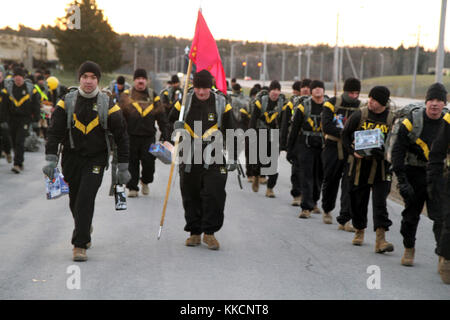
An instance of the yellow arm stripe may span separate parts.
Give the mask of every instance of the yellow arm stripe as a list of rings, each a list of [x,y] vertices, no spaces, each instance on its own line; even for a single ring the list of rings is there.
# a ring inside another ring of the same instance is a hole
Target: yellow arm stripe
[[[33,94],[37,93],[37,90],[35,89],[34,88],[32,92]]]
[[[59,100],[56,106],[58,107],[62,107],[60,108],[65,109],[65,102],[63,100]]]
[[[241,107],[240,112],[248,116],[250,114],[247,112],[248,111],[243,108],[242,109]]]
[[[256,99],[255,104],[258,108],[259,109],[261,110],[262,107],[260,102],[261,101],[257,100]]]
[[[404,119],[402,123],[406,128],[409,132],[411,132],[413,128],[412,124],[409,119]]]
[[[312,119],[310,118],[308,118],[307,121],[310,125],[313,131],[314,131],[315,127],[314,129],[314,123]]]
[[[181,105],[179,101],[177,101],[174,105],[175,109],[180,112],[181,110]]]
[[[196,135],[190,126],[186,123],[185,122],[184,129],[188,131],[188,132],[192,137],[197,139],[198,138],[200,137]]]
[[[160,97],[158,96],[154,99],[154,103],[158,102],[159,100],[160,102]]]
[[[232,106],[229,104],[227,104],[225,108],[224,113],[228,112],[228,111],[232,110]]]
[[[2,92],[6,94],[8,93],[6,89],[4,89],[6,88],[2,89]]]
[[[210,128],[203,134],[202,139],[204,139],[208,137],[214,133],[214,132],[218,130],[218,126],[216,123],[214,126]]]
[[[444,117],[443,119],[449,124],[450,124],[450,113],[447,113]]]
[[[416,144],[420,146],[422,148],[424,155],[427,160],[429,160],[429,153],[430,151],[428,146],[424,141],[419,138],[416,140]]]
[[[76,128],[82,132],[85,135],[89,134],[93,129],[99,125],[99,118],[98,116],[93,120],[89,123],[87,127],[80,122],[77,118],[76,114],[74,112],[73,117],[75,124],[74,124]]]
[[[164,95],[168,96],[170,94],[166,91],[164,91]]]
[[[27,94],[18,101],[13,97],[11,96],[9,97],[11,101],[15,104],[16,107],[20,107],[22,104],[30,98],[29,94]]]
[[[108,116],[115,112],[120,111],[120,108],[117,104],[115,105],[110,109],[109,108],[108,115]]]
[[[123,91],[124,94],[128,94],[129,95],[130,94],[130,90],[128,89],[127,89]]]
[[[293,105],[291,101],[290,101],[285,105],[283,106],[282,111],[285,111],[287,108],[288,106],[291,110],[293,109]]]
[[[304,106],[301,104],[300,103],[297,107],[299,110],[300,108],[300,110],[304,115]]]
[[[335,113],[335,109],[333,105],[329,102],[328,101],[324,103],[323,107],[327,107],[328,108],[334,113]]]

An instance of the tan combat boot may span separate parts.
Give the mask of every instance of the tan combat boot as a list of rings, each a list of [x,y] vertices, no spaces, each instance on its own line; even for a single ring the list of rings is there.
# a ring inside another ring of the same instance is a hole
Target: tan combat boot
[[[197,246],[201,244],[201,235],[197,234],[192,234],[186,241],[186,246],[188,246],[192,247]]]
[[[344,229],[345,231],[350,232],[355,232],[355,229],[350,221],[349,221],[345,224]]]
[[[133,198],[138,197],[138,191],[134,190],[129,190],[128,194],[128,198]]]
[[[148,184],[143,184],[145,183],[141,182],[141,186],[142,190],[141,190],[143,195],[149,195],[149,188]]]
[[[253,192],[258,192],[259,188],[259,178],[260,177],[257,176],[253,177],[252,188]]]
[[[86,249],[82,248],[81,248],[74,247],[73,252],[73,261],[80,262],[89,260],[86,254]]]
[[[275,198],[275,193],[274,195],[273,189],[267,188],[266,194],[265,196],[269,198]]]
[[[16,165],[15,164],[11,170],[12,171],[17,174],[18,174],[22,171],[21,170],[20,166]]]
[[[301,205],[301,196],[297,196],[299,197],[294,197],[293,201],[291,205],[293,206],[297,206],[297,207]]]
[[[267,179],[268,178],[264,177],[259,176],[259,183],[264,185],[267,184]]]
[[[413,266],[414,264],[414,262],[415,248],[405,248],[404,254],[401,260],[401,264],[405,266]]]
[[[357,246],[361,246],[363,244],[364,238],[365,229],[360,229],[362,230],[355,229],[355,235],[353,241],[352,239],[352,244]]]
[[[254,177],[248,176],[248,181],[249,183],[253,183]]]
[[[208,245],[208,249],[213,250],[219,250],[220,245],[219,244],[219,243],[215,237],[214,234],[208,235],[209,234],[204,234],[203,238],[203,242]]]
[[[300,214],[299,217],[300,218],[301,218],[305,219],[310,218],[311,214],[311,212],[312,211],[308,210],[303,209]]]
[[[324,213],[323,216],[323,220],[324,224],[332,224],[332,217],[330,213]]]
[[[321,214],[322,213],[320,209],[319,209],[317,205],[315,205],[313,209],[312,213],[317,214]]]
[[[440,275],[441,271],[441,268],[442,262],[444,258],[441,256],[439,256],[438,265],[438,272]]]
[[[7,163],[12,163],[12,156],[9,152],[7,155],[6,153],[6,159]]]
[[[376,231],[376,237],[375,252],[378,253],[390,252],[394,251],[394,246],[390,243],[385,240],[385,229],[383,228],[377,228]]]
[[[92,238],[90,243],[89,241],[86,245],[87,249],[90,249],[92,245]],[[90,232],[91,236],[93,232],[93,227],[91,224]]]
[[[444,257],[440,257],[442,258],[440,264],[440,273],[442,281],[446,284],[450,284],[450,260],[446,260]]]

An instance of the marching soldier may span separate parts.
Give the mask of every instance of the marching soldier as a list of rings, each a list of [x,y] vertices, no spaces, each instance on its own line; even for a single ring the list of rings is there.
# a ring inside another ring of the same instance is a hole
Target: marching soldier
[[[425,103],[425,108],[421,107],[412,109],[400,125],[395,143],[392,150],[392,161],[393,169],[398,179],[398,187],[405,204],[405,208],[402,213],[401,232],[405,249],[401,262],[404,266],[412,266],[414,262],[416,233],[421,213],[426,202],[428,210],[428,215],[434,222],[433,226],[437,247],[436,251],[438,255],[441,249],[439,245],[442,227],[442,212],[439,202],[433,201],[427,196],[426,168],[429,157],[429,150],[438,133],[440,127],[443,122],[443,109],[447,101],[447,92],[442,84],[436,83],[428,88]]]
[[[340,214],[337,218],[340,230],[355,231],[350,223],[351,217],[351,210],[347,181],[346,179],[342,179],[344,173],[348,173],[347,160],[348,156],[343,147],[341,136],[345,123],[352,113],[361,107],[362,103],[358,98],[361,88],[361,84],[359,80],[355,78],[350,78],[345,81],[343,89],[344,93],[340,96],[332,98],[324,103],[324,107],[321,116],[323,132],[325,136],[325,145],[322,154],[324,177],[322,189],[322,208],[324,212],[323,217],[323,222],[327,224],[332,224],[332,218],[331,213],[335,206],[336,200],[340,182],[341,182],[341,207]]]
[[[447,284],[450,284],[450,113],[447,113],[442,120],[444,120],[431,148],[427,172],[428,196],[434,201],[442,203],[442,215],[443,227],[440,235],[438,249],[439,261],[438,268],[442,281]]]
[[[311,95],[312,96],[297,104],[290,134],[288,139],[287,154],[288,159],[295,159],[299,163],[301,187],[301,212],[298,218],[309,218],[312,212],[317,214],[321,213],[317,205],[317,201],[319,200],[323,174],[322,171],[321,154],[323,143],[323,135],[321,131],[321,123],[320,116],[323,108],[325,87],[323,81],[315,80],[310,83]]]
[[[271,149],[273,143],[279,143],[279,141],[272,141],[272,134],[271,130],[280,128],[280,114],[286,101],[284,94],[281,93],[281,85],[277,80],[273,80],[270,84],[268,90],[261,90],[256,97],[253,103],[251,118],[250,123],[250,128],[257,130],[258,144],[257,146],[258,154],[257,164],[251,165],[251,176],[255,177],[253,178],[252,190],[258,193],[261,173],[261,168],[268,168],[274,165],[273,163],[263,164],[260,162],[259,151],[261,135],[261,130],[265,130],[267,139],[267,156],[272,158]],[[273,190],[276,184],[278,176],[278,172],[268,175],[266,197],[273,198],[275,197]]]
[[[156,131],[155,122],[157,122],[162,136],[163,141],[169,141],[169,126],[166,114],[159,98],[154,91],[148,88],[148,79],[147,72],[143,69],[137,69],[134,73],[134,84],[132,88],[123,92],[120,98],[119,105],[122,110],[127,123],[130,145],[130,151],[129,170],[131,174],[131,179],[127,185],[129,190],[128,197],[137,197],[139,190],[138,182],[140,182],[143,195],[149,195],[149,190],[148,184],[153,182],[155,169],[155,157],[149,151],[150,145],[156,142]],[[142,172],[140,169],[142,164]]]
[[[376,236],[375,252],[378,253],[390,252],[394,250],[394,246],[385,240],[385,233],[393,223],[389,218],[386,204],[386,200],[390,192],[391,182],[390,164],[385,157],[384,150],[375,148],[372,151],[372,155],[368,156],[361,155],[354,150],[354,133],[357,131],[374,129],[379,128],[383,134],[385,141],[392,128],[394,116],[392,111],[387,107],[389,99],[390,93],[389,89],[383,86],[375,86],[369,93],[369,97],[368,106],[361,109],[353,113],[347,121],[342,134],[342,139],[343,145],[349,155],[349,160],[350,164],[348,177],[353,225],[355,229],[355,236],[352,243],[359,246],[363,244],[364,238],[364,233],[367,226],[367,217],[369,198],[372,190],[372,198],[374,229]]]
[[[125,184],[131,179],[128,170],[128,135],[126,129],[126,124],[119,106],[113,104],[113,100],[106,94],[99,90],[98,85],[101,75],[100,67],[94,62],[86,61],[79,68],[78,75],[80,84],[79,88],[66,94],[59,102],[51,118],[46,147],[46,158],[47,164],[43,167],[43,171],[50,179],[54,179],[54,171],[59,160],[58,144],[63,144],[62,158],[61,162],[63,175],[69,186],[69,203],[75,226],[72,237],[74,261],[87,261],[86,249],[91,246],[92,221],[97,192],[101,184],[104,171],[108,164],[110,149],[109,133],[111,133],[117,146],[118,160],[118,184]]]
[[[208,161],[201,157],[201,163],[195,163],[195,153],[201,151],[203,155],[219,130],[225,138],[225,129],[235,129],[230,105],[226,101],[226,97],[211,90],[213,83],[213,77],[206,69],[194,74],[193,82],[194,88],[190,90],[187,97],[183,121],[175,121],[174,130],[185,129],[192,139],[201,139],[202,145],[201,150],[191,150],[191,156],[187,163],[180,163],[180,185],[186,222],[184,230],[190,232],[190,236],[186,241],[186,246],[198,246],[201,242],[201,234],[204,233],[203,242],[212,250],[218,250],[220,246],[214,234],[220,230],[223,224],[226,194],[225,189],[228,172],[236,169],[236,152],[233,159],[229,159],[227,164],[212,161]],[[170,115],[171,119],[178,119],[180,110],[176,107],[171,110]],[[215,159],[224,159],[223,154],[214,155]],[[201,122],[201,132],[195,130]]]
[[[9,129],[10,134],[14,151],[14,164],[12,171],[18,174],[23,171],[24,153],[24,146],[25,138],[31,125],[33,129],[38,129],[38,123],[40,116],[40,105],[39,101],[40,97],[30,80],[25,80],[25,72],[22,68],[15,67],[13,79],[6,80],[4,87],[1,92],[2,96],[2,103],[0,115],[0,125],[3,131]]]

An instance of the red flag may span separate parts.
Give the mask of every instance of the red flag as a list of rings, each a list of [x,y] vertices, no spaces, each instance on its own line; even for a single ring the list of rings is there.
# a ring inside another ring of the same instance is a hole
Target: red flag
[[[199,9],[194,38],[189,55],[189,57],[196,66],[197,68],[197,72],[205,69],[209,71],[216,80],[216,87],[225,94],[227,93],[226,78],[225,73],[220,56],[216,43],[206,23],[200,10]]]

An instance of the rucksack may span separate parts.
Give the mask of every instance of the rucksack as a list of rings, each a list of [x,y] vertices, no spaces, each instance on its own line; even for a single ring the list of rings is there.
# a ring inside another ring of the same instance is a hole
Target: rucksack
[[[4,86],[7,92],[10,97],[13,97],[13,92],[14,80],[11,78],[9,78],[4,80]],[[30,98],[30,100],[32,99],[34,88],[34,86],[31,80],[29,79],[25,79],[24,82],[28,94]]]
[[[219,129],[221,128],[222,124],[222,118],[227,104],[226,97],[221,94],[217,93],[212,90],[211,89],[211,94],[214,94],[215,98],[215,103],[217,118],[217,124]],[[184,113],[183,117],[183,121],[185,121],[191,106],[192,99],[194,92],[193,90],[190,90],[187,95],[186,97]]]
[[[235,120],[239,122],[242,120],[242,116],[241,109],[243,109],[247,111],[249,100],[247,97],[242,94],[231,94],[231,105],[233,109],[232,110]]]
[[[422,144],[423,142],[419,138],[423,130],[423,113],[426,109],[425,103],[421,102],[419,103],[413,103],[405,106],[394,111],[394,121],[392,129],[388,137],[385,148],[386,150],[386,158],[390,163],[392,159],[392,150],[395,143],[402,123],[407,119],[411,119],[411,121],[407,120],[412,126],[408,128],[408,137],[412,143],[418,144],[424,151],[425,156],[427,157],[426,147]],[[416,155],[411,153],[407,152],[405,160],[409,165],[418,166],[424,166],[426,163],[418,159]],[[443,114],[447,113],[448,109],[444,107]]]
[[[269,92],[266,90],[261,90],[257,95],[255,99],[254,104],[256,104],[259,100],[261,104],[261,113],[263,116],[266,111],[268,106],[269,98]],[[277,105],[274,110],[274,114],[280,115],[281,111],[282,111],[285,98],[284,94],[280,94],[279,99],[278,97]],[[266,129],[270,128],[269,127],[266,122],[260,119],[258,119],[258,128]]]

